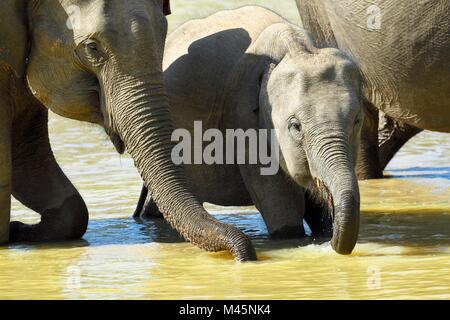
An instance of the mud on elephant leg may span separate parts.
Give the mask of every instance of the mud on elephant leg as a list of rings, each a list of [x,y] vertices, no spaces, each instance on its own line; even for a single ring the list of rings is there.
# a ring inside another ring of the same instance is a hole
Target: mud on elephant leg
[[[361,142],[360,144],[358,162],[356,168],[357,175],[359,180],[383,178],[383,172],[379,162],[378,129],[378,110],[369,102],[365,101],[363,106],[364,114],[364,121],[361,133]]]
[[[37,102],[34,98],[30,97],[22,111],[13,124],[13,138],[12,153],[13,159],[12,192],[15,198],[23,204],[41,215],[41,222],[34,225],[27,225],[20,222],[12,222],[10,229],[10,242],[60,241],[81,238],[86,230],[88,222],[88,213],[85,203],[78,192],[62,171],[55,159],[51,149],[48,134],[48,111]]]
[[[424,130],[408,125],[408,124],[396,121],[383,113],[380,113],[379,140],[379,160],[381,168],[384,169],[392,159],[399,150],[413,137]]]

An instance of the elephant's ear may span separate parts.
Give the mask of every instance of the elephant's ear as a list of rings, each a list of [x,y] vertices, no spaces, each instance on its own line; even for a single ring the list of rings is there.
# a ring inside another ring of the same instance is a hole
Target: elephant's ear
[[[13,71],[17,77],[23,77],[25,71],[28,40],[26,17],[26,6],[24,0],[0,0],[0,68]]]
[[[242,127],[244,123],[251,128],[258,127],[259,96],[260,97],[261,86],[264,79],[264,72],[267,64],[262,57],[251,52],[246,51],[234,67],[232,72],[226,81],[220,103],[215,106],[221,110],[215,110],[213,114],[222,116],[226,111],[228,119],[233,119],[232,125],[239,124],[239,128],[246,129]],[[218,123],[222,123],[219,117]]]
[[[163,8],[163,12],[166,16],[171,14],[170,1],[171,0],[159,0],[159,1],[161,5],[162,10]]]

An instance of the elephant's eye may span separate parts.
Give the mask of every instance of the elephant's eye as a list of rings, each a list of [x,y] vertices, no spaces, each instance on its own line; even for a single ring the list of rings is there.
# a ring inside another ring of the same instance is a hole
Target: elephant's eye
[[[101,62],[102,58],[103,60],[103,55],[101,51],[97,42],[93,41],[87,41],[85,44],[86,52],[89,58],[96,60],[96,62]]]
[[[96,41],[89,39],[81,44],[76,51],[78,56],[83,63],[85,65],[89,67],[91,66],[95,67],[101,65],[105,60],[105,56],[99,45]]]
[[[300,121],[295,117],[292,117],[288,119],[288,129],[294,139],[299,140],[302,138],[302,129]]]
[[[288,120],[288,129],[291,130],[300,131],[301,129],[301,125],[298,119],[294,117],[293,117]]]
[[[93,53],[97,53],[99,52],[97,43],[95,42],[88,42],[85,44],[87,49]]]

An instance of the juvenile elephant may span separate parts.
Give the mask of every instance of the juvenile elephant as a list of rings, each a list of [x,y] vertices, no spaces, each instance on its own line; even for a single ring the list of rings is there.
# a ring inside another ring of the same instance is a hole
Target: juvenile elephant
[[[63,116],[102,125],[120,153],[128,150],[147,186],[151,188],[156,202],[166,218],[184,237],[206,250],[230,250],[238,260],[251,260],[257,257],[249,239],[237,229],[219,222],[210,216],[187,189],[183,171],[172,163],[170,154],[173,144],[170,139],[173,127],[163,80],[162,65],[164,47],[167,31],[167,21],[164,15],[169,13],[169,0],[1,0],[0,5],[0,242],[59,240],[79,238],[84,234],[88,221],[88,211],[80,195],[61,170],[54,157],[49,143],[47,121],[47,108]],[[41,222],[35,225],[28,225],[18,222],[10,222],[10,199],[12,193],[20,202],[42,215]]]
[[[225,137],[225,129],[275,129],[281,152],[280,159],[281,170],[270,175],[261,175],[262,162],[225,165],[218,161],[211,165],[183,164],[192,191],[201,201],[222,205],[255,205],[262,214],[271,235],[281,237],[298,237],[304,235],[303,218],[307,220],[314,234],[332,236],[332,246],[338,253],[349,254],[355,246],[359,225],[359,189],[354,169],[362,119],[362,92],[359,72],[355,64],[340,51],[335,49],[319,49],[304,30],[288,22],[269,10],[259,7],[250,6],[235,10],[219,12],[205,19],[190,21],[176,30],[168,37],[164,61],[166,86],[168,90],[171,110],[176,128],[185,128],[197,139],[194,121],[202,121],[203,130],[219,128]],[[148,191],[144,188],[135,214],[140,215]],[[149,198],[143,213],[155,214],[156,207]],[[264,145],[272,145],[269,133],[265,139]],[[192,154],[199,151],[192,148]]]
[[[450,2],[446,0],[425,1],[397,0],[380,0],[375,2],[367,0],[296,0],[304,28],[311,32],[320,47],[336,47],[351,56],[361,70],[364,82],[365,106],[366,115],[361,137],[360,161],[358,165],[358,172],[361,178],[382,178],[382,170],[403,144],[423,129],[450,133],[450,67]],[[379,111],[383,112],[380,135],[378,135]]]

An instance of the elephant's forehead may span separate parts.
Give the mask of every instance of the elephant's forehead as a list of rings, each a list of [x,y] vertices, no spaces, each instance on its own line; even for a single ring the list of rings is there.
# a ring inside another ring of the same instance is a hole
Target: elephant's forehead
[[[132,34],[136,33],[141,21],[149,21],[150,17],[149,13],[151,8],[148,1],[133,1],[101,0],[66,0],[61,1],[63,9],[66,15],[66,19],[70,20],[72,26],[74,39],[78,42],[83,40],[87,36],[98,35],[114,37],[122,36],[126,33]]]
[[[46,39],[52,41],[64,42],[79,38],[83,35],[93,33],[101,29],[106,24],[105,17],[102,10],[103,10],[98,1],[75,1],[61,0],[58,2],[50,0],[42,0],[39,4],[33,11],[31,15],[32,19],[34,35],[42,40]]]
[[[106,9],[104,1],[92,1],[66,0],[62,2],[62,10],[66,17],[69,27],[73,32],[74,39],[78,40],[86,35],[91,35],[106,30],[107,20]]]

